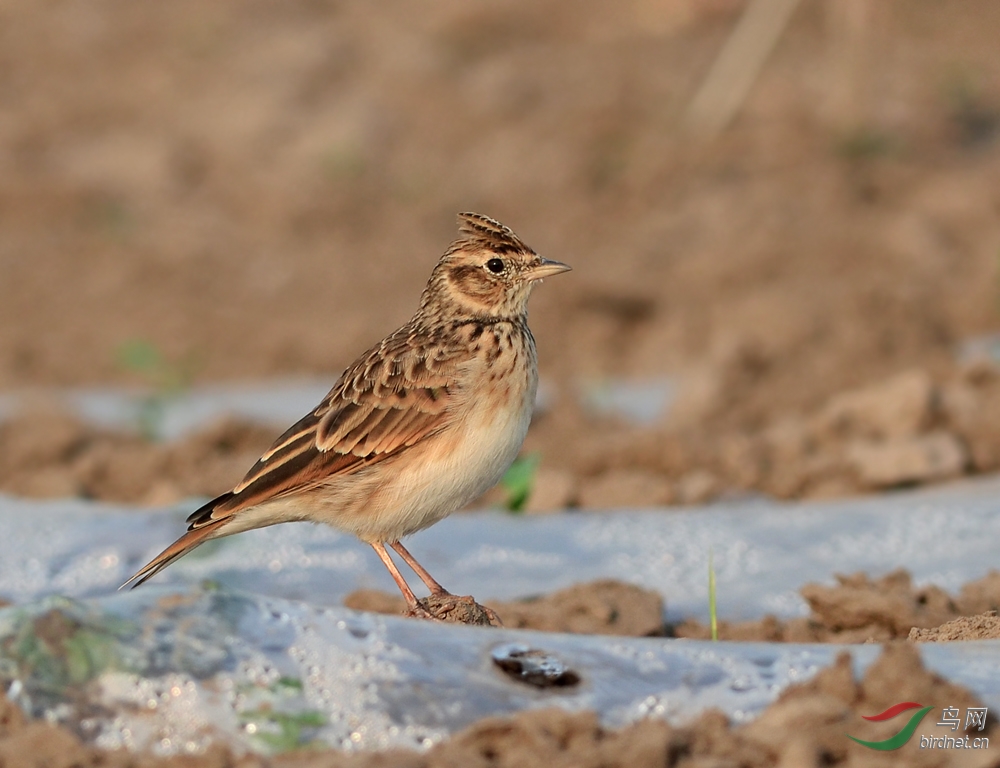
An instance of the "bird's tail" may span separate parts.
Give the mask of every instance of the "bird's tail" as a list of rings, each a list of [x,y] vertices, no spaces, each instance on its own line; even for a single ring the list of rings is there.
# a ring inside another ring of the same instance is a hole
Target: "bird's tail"
[[[164,568],[206,541],[219,535],[221,526],[230,521],[229,518],[223,518],[202,525],[187,532],[158,555],[118,588],[122,589],[131,584],[131,589],[139,586]]]

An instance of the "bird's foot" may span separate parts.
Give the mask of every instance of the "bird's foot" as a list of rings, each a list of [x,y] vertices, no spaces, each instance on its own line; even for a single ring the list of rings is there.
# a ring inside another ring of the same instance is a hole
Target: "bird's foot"
[[[432,620],[437,620],[435,616],[420,604],[424,601],[419,601],[411,605],[407,606],[406,610],[401,614],[405,617]]]

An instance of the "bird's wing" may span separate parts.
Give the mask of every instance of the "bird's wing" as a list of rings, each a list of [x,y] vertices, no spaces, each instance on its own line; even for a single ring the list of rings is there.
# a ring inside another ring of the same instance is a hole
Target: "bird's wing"
[[[460,347],[437,343],[417,331],[405,327],[351,365],[316,409],[291,427],[268,449],[230,494],[225,494],[187,518],[192,530],[274,498],[284,497],[316,487],[332,476],[344,475],[379,462],[445,429],[463,393],[459,385],[463,355]]]

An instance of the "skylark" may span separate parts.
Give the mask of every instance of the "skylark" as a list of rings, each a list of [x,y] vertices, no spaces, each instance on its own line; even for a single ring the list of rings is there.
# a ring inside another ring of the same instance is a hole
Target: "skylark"
[[[459,214],[460,234],[435,266],[413,319],[362,355],[343,374],[322,402],[277,439],[237,485],[190,514],[188,531],[127,581],[137,587],[175,560],[211,539],[290,521],[321,522],[353,534],[372,546],[401,590],[411,615],[427,615],[386,550],[388,543],[437,597],[450,594],[402,547],[401,538],[432,525],[480,495],[498,481],[519,452],[532,415],[538,378],[535,343],[527,324],[527,301],[536,282],[570,269],[567,265],[541,258],[506,226],[478,213]]]

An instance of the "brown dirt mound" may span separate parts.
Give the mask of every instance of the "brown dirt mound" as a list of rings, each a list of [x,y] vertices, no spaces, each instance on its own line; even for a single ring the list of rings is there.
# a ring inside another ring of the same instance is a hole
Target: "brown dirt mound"
[[[924,371],[910,371],[873,386],[837,394],[816,411],[802,418],[788,416],[756,435],[710,440],[664,427],[616,428],[600,433],[588,419],[567,422],[557,411],[538,416],[536,433],[548,437],[528,440],[527,450],[540,449],[545,456],[559,455],[560,467],[542,466],[527,504],[528,512],[546,512],[573,506],[593,508],[699,503],[727,491],[759,490],[781,497],[830,496],[933,482],[1000,468],[1000,408],[1000,371],[979,363],[939,386]],[[114,431],[87,424],[50,404],[39,404],[0,423],[0,490],[27,496],[76,496],[131,503],[169,503],[191,495],[214,495],[233,486],[281,429],[224,418],[201,431],[168,444],[144,439],[135,432]],[[501,488],[477,502],[481,505],[503,502]],[[560,449],[553,453],[542,443],[558,438]]]
[[[38,405],[0,424],[0,490],[18,495],[42,497],[80,497],[140,504],[167,504],[192,496],[213,496],[233,486],[277,436],[275,429],[229,419],[221,420],[181,440],[165,443],[144,439],[139,434],[96,428],[50,405]]]
[[[1000,608],[1000,571],[992,571],[981,579],[966,584],[955,598],[936,586],[914,587],[909,573],[901,569],[874,580],[864,574],[838,575],[835,587],[808,583],[800,591],[811,607],[810,617],[782,620],[770,615],[758,620],[743,622],[719,622],[718,639],[732,641],[866,643],[905,639],[982,639],[995,623],[987,617],[976,616]],[[570,633],[639,636],[665,635],[697,639],[710,639],[710,627],[692,619],[670,626],[663,624],[663,600],[657,593],[612,579],[574,585],[544,596],[509,602],[487,601],[506,627]],[[398,615],[406,608],[401,596],[374,590],[357,590],[346,597],[344,603],[348,608]],[[923,633],[941,625],[941,632]],[[969,635],[962,635],[962,627],[969,629]]]
[[[908,636],[911,641],[922,642],[942,642],[976,640],[1000,639],[1000,618],[995,610],[975,616],[964,616],[947,622],[938,627],[927,629],[912,628]]]

